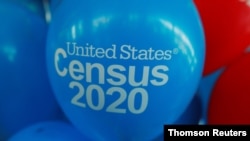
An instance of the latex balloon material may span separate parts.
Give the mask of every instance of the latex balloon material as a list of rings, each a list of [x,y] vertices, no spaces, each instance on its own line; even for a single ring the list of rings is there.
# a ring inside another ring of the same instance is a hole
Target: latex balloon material
[[[208,75],[202,77],[199,87],[197,91],[197,95],[201,101],[202,116],[200,124],[207,124],[207,120],[208,106],[210,99],[212,91],[218,78],[224,70],[226,68],[224,67]]]
[[[43,18],[45,18],[45,15],[44,2],[46,2],[46,0],[0,0],[0,3],[5,2],[14,4],[18,6],[20,6],[40,16]]]
[[[206,54],[204,70],[203,75],[207,75],[212,73],[217,70],[231,63],[235,59],[244,53],[246,49],[250,44],[250,39],[249,41],[250,35],[250,5],[248,0],[221,0],[217,1],[205,0],[194,0],[200,14],[202,21],[204,29],[206,41]]]
[[[173,124],[180,125],[198,125],[200,120],[202,116],[202,105],[200,97],[197,96],[199,95],[195,95],[193,99],[184,112]]]
[[[53,14],[53,11],[57,9],[58,5],[59,7],[60,5],[63,0],[50,0],[49,3],[50,8]]]
[[[65,122],[59,121],[46,121],[42,122],[36,123],[25,128],[21,130],[12,136],[8,141],[91,141],[88,139],[80,132],[74,127],[70,124]]]
[[[49,0],[45,7],[46,7],[47,11],[46,9],[47,20],[49,24],[51,21],[52,19],[53,21],[54,12],[56,11],[57,7],[59,7],[61,3],[63,0]]]
[[[198,95],[195,95],[193,99],[184,112],[178,119],[179,120],[177,120],[173,123],[170,125],[198,125],[200,121],[202,114],[201,100],[199,96],[198,98]],[[153,140],[154,141],[163,141],[164,139],[164,137],[163,132],[162,134]]]
[[[56,11],[49,30],[47,44],[47,62],[50,81],[56,96],[62,108],[71,122],[79,129],[94,140],[151,140],[161,134],[163,125],[169,123],[173,123],[184,111],[190,102],[192,100],[201,78],[204,62],[205,46],[204,35],[199,16],[194,4],[190,1],[155,0],[143,1],[139,0],[135,1],[131,0],[121,2],[94,0],[96,1],[63,1]]]
[[[249,71],[250,73],[250,69],[248,66],[250,62],[250,54],[246,54],[226,68],[217,81],[214,88],[212,92],[211,99],[209,104],[208,115],[208,124],[250,124],[250,113],[249,109],[250,103],[250,94],[249,96],[250,91],[249,86],[250,76]]]
[[[49,83],[48,75],[46,70],[45,49],[46,36],[48,27],[44,20],[40,17],[18,6],[5,3],[0,3],[0,17],[1,21],[0,32],[0,105],[0,140],[3,140],[22,128],[35,122],[45,120],[57,118],[61,116],[61,112],[59,106],[56,101]]]

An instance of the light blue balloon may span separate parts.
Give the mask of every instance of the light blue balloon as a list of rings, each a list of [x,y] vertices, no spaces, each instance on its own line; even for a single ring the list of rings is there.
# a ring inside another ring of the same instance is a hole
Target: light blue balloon
[[[0,17],[1,21],[0,28],[0,140],[4,140],[25,126],[32,124],[38,121],[61,118],[62,113],[51,88],[46,70],[45,49],[45,45],[48,27],[44,19],[19,6],[0,2]]]
[[[205,46],[204,35],[199,15],[192,1],[153,0],[145,1],[140,0],[116,1],[103,1],[99,0],[87,1],[74,0],[70,1],[63,1],[54,14],[54,16],[49,28],[47,44],[47,63],[50,81],[56,96],[62,108],[71,122],[79,129],[91,138],[95,140],[131,140],[144,141],[151,140],[160,134],[164,124],[173,123],[184,111],[194,96],[199,84],[202,74],[204,62]]]
[[[8,141],[91,141],[85,137],[85,136],[69,123],[61,121],[45,121],[43,122],[39,122],[22,129],[11,137]]]

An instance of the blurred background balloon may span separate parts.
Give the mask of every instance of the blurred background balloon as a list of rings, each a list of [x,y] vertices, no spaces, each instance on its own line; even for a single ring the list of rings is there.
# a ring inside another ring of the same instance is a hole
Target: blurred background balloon
[[[200,97],[197,95],[195,95],[193,99],[184,112],[174,123],[171,124],[174,125],[199,125],[200,120],[202,116],[202,105]],[[164,137],[162,133],[160,136],[153,140],[154,141],[163,141],[164,139]]]
[[[201,101],[201,108],[202,114],[200,124],[206,125],[207,123],[207,119],[208,105],[210,100],[211,94],[215,84],[216,83],[218,78],[224,70],[224,68],[220,68],[220,69],[208,75],[202,77],[199,87],[197,91],[197,95]]]
[[[0,1],[0,17],[1,21],[0,32],[0,102],[0,140],[4,140],[20,129],[36,122],[45,120],[61,118],[62,113],[50,87],[46,69],[45,54],[45,45],[48,26],[42,17],[16,4],[4,2]]]
[[[208,111],[208,124],[250,124],[250,109],[249,111],[250,103],[250,89],[249,85],[250,79],[250,70],[249,66],[250,62],[250,54],[247,53],[234,61],[227,67],[218,79],[214,87],[209,104]]]
[[[242,55],[250,43],[250,10],[250,5],[248,0],[220,0],[216,1],[208,0],[194,0],[197,7],[202,20],[203,25],[205,34],[206,42],[206,54],[204,70],[203,75],[207,75],[212,73],[217,70],[226,66],[230,63],[235,59]]]
[[[62,108],[71,122],[84,133],[94,140],[151,140],[161,134],[163,124],[173,123],[184,111],[194,96],[199,84],[202,74],[204,62],[205,46],[204,35],[200,18],[195,6],[192,1],[150,0],[146,2],[141,0],[115,1],[104,1],[99,0],[89,1],[71,0],[73,1],[63,1],[56,11],[50,25],[47,43],[47,62],[50,81],[56,96]]]
[[[172,124],[179,125],[198,125],[202,115],[202,105],[200,97],[197,96],[199,95],[195,95],[193,99],[187,107],[183,114]]]
[[[53,121],[45,121],[36,123],[32,125],[26,127],[19,131],[11,137],[8,141],[91,141],[88,139],[80,132],[73,126],[69,123],[61,121],[55,121],[57,120]]]
[[[47,0],[0,0],[0,3],[5,2],[11,3],[20,7],[20,6],[44,18],[45,18],[45,12],[44,5]]]
[[[60,7],[61,2],[65,0],[49,0],[49,3],[52,14],[54,11],[55,10],[56,10],[59,5]]]

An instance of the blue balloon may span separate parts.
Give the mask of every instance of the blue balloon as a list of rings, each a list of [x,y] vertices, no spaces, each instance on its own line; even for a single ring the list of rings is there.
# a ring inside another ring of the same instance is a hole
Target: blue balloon
[[[91,141],[85,137],[85,136],[69,123],[61,121],[45,121],[43,122],[39,122],[29,126],[22,129],[11,137],[8,141]]]
[[[49,82],[48,75],[46,69],[45,50],[46,42],[46,38],[48,27],[44,19],[29,11],[16,5],[0,2],[0,17],[1,21],[0,30],[0,103],[0,140],[4,140],[17,131],[26,126],[39,121],[61,118],[62,113],[58,104],[55,98]]]
[[[197,94],[201,100],[202,106],[201,104],[202,110],[202,116],[200,125],[201,124],[207,124],[207,116],[208,106],[210,99],[211,94],[214,86],[217,81],[217,80],[221,74],[224,70],[224,67],[223,67],[208,75],[202,77],[200,84],[197,91]]]
[[[192,100],[191,102],[186,109],[176,121],[169,125],[199,125],[200,120],[202,116],[202,107],[201,107],[202,105],[200,97],[197,95],[195,95]],[[154,141],[163,141],[164,139],[163,132],[162,134],[153,140]]]
[[[6,2],[14,4],[18,6],[20,6],[40,16],[43,18],[45,18],[45,11],[44,4],[45,0],[0,0],[1,4],[2,2]]]
[[[160,134],[164,124],[173,123],[184,111],[194,96],[201,78],[204,62],[205,46],[204,35],[200,18],[196,8],[192,1],[154,0],[144,1],[140,0],[114,1],[89,0],[87,1],[74,0],[70,1],[63,1],[54,14],[54,16],[49,28],[47,44],[47,63],[50,81],[59,103],[69,119],[75,126],[87,135],[94,140],[151,140]]]
[[[60,5],[63,0],[50,0],[49,2],[49,6],[51,10],[52,14],[54,11],[55,10],[56,10],[59,5],[60,7]]]
[[[176,125],[198,125],[200,121],[202,114],[202,105],[200,97],[197,96],[199,95],[195,95],[193,98],[193,99],[184,112],[173,124]]]
[[[47,10],[46,9],[47,19],[48,23],[52,22],[50,21],[53,20],[54,13],[56,10],[60,5],[63,0],[50,0],[50,2],[49,0],[47,4],[46,2],[46,6],[45,6]]]

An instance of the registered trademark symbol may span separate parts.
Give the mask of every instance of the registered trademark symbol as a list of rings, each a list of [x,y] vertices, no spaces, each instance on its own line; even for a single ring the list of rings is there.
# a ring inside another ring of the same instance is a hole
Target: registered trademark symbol
[[[178,48],[174,48],[173,50],[173,54],[178,54],[179,50]]]

